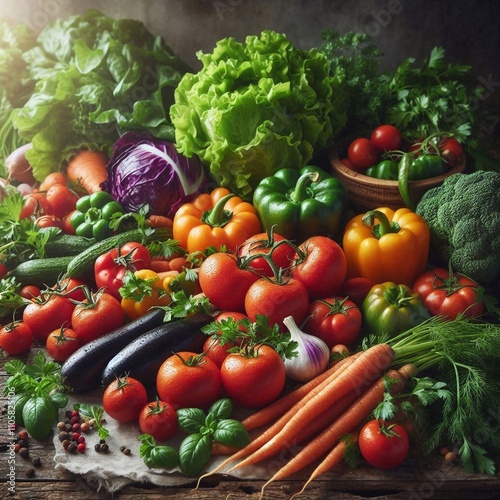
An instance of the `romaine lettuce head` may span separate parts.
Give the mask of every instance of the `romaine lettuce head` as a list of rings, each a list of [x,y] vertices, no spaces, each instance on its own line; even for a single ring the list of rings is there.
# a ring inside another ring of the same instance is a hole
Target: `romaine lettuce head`
[[[346,122],[343,82],[331,74],[327,58],[315,48],[307,51],[295,48],[286,36],[272,31],[265,31],[259,36],[248,36],[243,44],[232,38],[227,38],[218,42],[212,54],[196,53],[204,67],[196,74],[185,73],[174,93],[175,102],[170,109],[170,116],[175,129],[175,141],[179,151],[188,156],[198,155],[218,183],[244,198],[249,199],[258,182],[283,167],[301,168],[311,160],[313,154],[329,147]]]
[[[101,187],[106,191],[128,211],[136,211],[145,204],[149,205],[150,213],[172,217],[179,206],[201,192],[206,182],[206,176],[203,166],[197,157],[188,158],[178,152],[172,143],[156,139],[148,134],[129,132],[121,137],[115,144],[113,153],[107,165],[108,177]]]

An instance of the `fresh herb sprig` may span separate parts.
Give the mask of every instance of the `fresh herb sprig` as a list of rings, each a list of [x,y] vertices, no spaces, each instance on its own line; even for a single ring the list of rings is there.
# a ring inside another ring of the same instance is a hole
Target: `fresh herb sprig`
[[[97,405],[93,405],[85,403],[77,403],[74,405],[74,409],[79,412],[81,416],[91,420],[93,424],[96,428],[100,439],[106,439],[109,435],[109,431],[104,425],[103,420],[104,414],[104,410],[102,406]]]

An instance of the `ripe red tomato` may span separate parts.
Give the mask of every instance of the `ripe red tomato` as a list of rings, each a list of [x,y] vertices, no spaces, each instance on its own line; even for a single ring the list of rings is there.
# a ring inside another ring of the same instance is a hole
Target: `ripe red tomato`
[[[48,335],[46,342],[46,349],[50,356],[58,363],[64,363],[81,345],[76,333],[73,329],[63,326],[60,328],[55,330]]]
[[[227,356],[222,365],[221,370],[222,385],[227,394],[235,403],[248,408],[256,408],[265,406],[276,400],[284,388],[286,377],[285,365],[281,357],[272,347],[265,345],[255,346],[255,352],[250,354],[240,353],[232,353]]]
[[[16,321],[5,325],[0,330],[0,347],[7,355],[16,356],[29,351],[32,345],[33,339],[33,333],[27,324],[21,321]]]
[[[407,431],[402,425],[386,423],[375,419],[366,423],[361,430],[359,434],[359,449],[364,459],[372,466],[383,469],[389,469],[397,467],[404,461],[408,454],[410,446],[409,437]]]
[[[135,272],[136,270],[148,269],[151,264],[151,256],[148,249],[140,243],[136,242],[129,242],[118,248],[114,248],[99,256],[94,263],[94,272],[95,282],[98,288],[104,288],[106,292],[114,297],[118,300],[122,298],[119,292],[119,288],[123,287],[123,279],[127,271]]]
[[[251,285],[245,297],[245,308],[246,314],[251,321],[255,321],[257,315],[264,315],[268,317],[270,325],[278,324],[283,332],[286,328],[283,324],[283,319],[291,315],[297,324],[302,323],[306,316],[309,302],[309,296],[306,288],[299,280],[292,278],[286,280],[282,283],[278,283],[272,278],[263,277],[259,279]]]
[[[347,271],[347,263],[345,255],[341,247],[333,240],[327,237],[321,236],[313,236],[302,243],[299,247],[299,253],[296,257],[295,264],[291,271],[292,277],[301,282],[307,289],[311,300],[333,296],[337,294],[345,279]]]
[[[421,294],[424,299],[426,305],[432,315],[442,315],[448,319],[453,320],[459,315],[463,314],[468,317],[476,317],[484,313],[484,303],[481,297],[480,286],[474,281],[460,274],[444,268],[435,268],[426,272],[417,279],[413,286],[413,290]]]
[[[355,303],[359,308],[371,289],[376,283],[367,278],[357,277],[345,280],[337,294],[342,297],[347,297]]]
[[[41,192],[48,191],[53,185],[62,185],[67,186],[67,178],[65,174],[61,172],[52,172],[46,176],[46,177],[41,183],[39,188]]]
[[[227,351],[240,343],[229,341],[221,344],[218,338],[214,338],[214,336],[210,336],[206,340],[203,347],[202,352],[214,362],[219,369],[227,355]],[[248,317],[244,314],[239,312],[227,312],[229,311],[218,314],[214,319],[214,322],[221,322],[229,320],[230,318],[238,321]],[[240,325],[238,330],[245,331],[244,327]]]
[[[53,215],[43,215],[39,217],[35,220],[35,222],[36,226],[40,228],[55,227],[62,229],[63,224],[62,220]]]
[[[71,324],[72,315],[76,305],[72,303],[69,298],[54,294],[42,294],[38,297],[34,298],[31,303],[27,305],[23,312],[23,320],[31,329],[34,338],[45,342],[49,334],[53,331],[59,328],[64,324]]]
[[[146,404],[139,414],[139,427],[142,433],[149,434],[157,441],[166,441],[175,434],[178,428],[178,420],[176,411],[169,403],[158,400]]]
[[[32,300],[34,298],[39,296],[41,292],[40,288],[34,285],[26,285],[21,288],[19,292],[19,295],[24,298],[28,300]]]
[[[202,263],[199,269],[199,284],[203,293],[217,309],[224,311],[232,311],[245,312],[245,297],[250,285],[259,279],[258,275],[250,270],[241,268],[238,260],[235,255],[221,252],[217,252],[207,257]]]
[[[148,400],[146,390],[143,384],[138,380],[128,376],[124,376],[118,378],[113,381],[105,388],[103,396],[103,408],[111,417],[120,422],[130,422],[138,419],[141,412]]]
[[[53,288],[66,297],[76,301],[82,301],[86,298],[85,291],[86,286],[85,282],[79,279],[75,278],[68,277],[64,277],[56,283]]]
[[[78,197],[68,186],[61,184],[54,184],[47,190],[46,195],[47,200],[53,208],[53,212],[55,216],[61,219],[63,218],[76,208],[76,204]]]
[[[245,241],[238,249],[238,256],[246,258],[256,254],[271,254],[271,258],[274,265],[278,268],[286,269],[290,267],[293,261],[295,255],[295,251],[293,247],[286,243],[282,243],[275,245],[280,241],[284,242],[286,238],[273,232],[270,240],[269,234],[265,232],[254,235]],[[264,257],[257,257],[248,264],[248,268],[253,270],[261,275],[272,277],[274,275],[274,271]]]
[[[401,148],[402,140],[400,131],[393,125],[381,125],[376,128],[372,132],[370,140],[375,147],[378,152],[382,152],[400,150]]]
[[[86,299],[81,303],[75,306],[70,322],[78,337],[81,343],[85,344],[110,332],[124,325],[125,319],[121,304],[116,298],[111,295],[101,291],[93,295],[90,301]]]
[[[356,169],[365,169],[375,164],[377,159],[377,152],[372,142],[366,138],[358,138],[351,142],[348,149],[348,158]]]
[[[351,300],[338,297],[315,300],[310,304],[306,322],[303,327],[305,332],[320,338],[327,344],[330,349],[337,344],[352,344],[358,337],[361,330],[362,322],[362,314],[360,308]]]
[[[221,377],[219,369],[209,357],[192,352],[178,352],[168,358],[163,362],[158,371],[156,381],[157,392],[161,400],[170,403],[175,409],[191,407],[206,409],[218,399],[221,389]]]
[[[441,153],[442,158],[443,158],[448,166],[451,167],[455,166],[458,161],[462,156],[463,152],[463,146],[454,138],[447,138],[441,142],[439,146]]]

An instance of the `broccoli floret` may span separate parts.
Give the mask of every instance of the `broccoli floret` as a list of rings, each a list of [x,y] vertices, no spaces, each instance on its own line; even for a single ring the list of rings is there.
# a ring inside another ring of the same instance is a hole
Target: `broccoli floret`
[[[500,280],[500,172],[490,171],[476,171],[469,174],[460,173],[452,175],[444,181],[442,185],[431,189],[425,193],[417,206],[416,212],[425,219],[430,229],[431,243],[439,257],[446,263],[450,262],[453,269],[475,280],[481,284],[491,284]]]

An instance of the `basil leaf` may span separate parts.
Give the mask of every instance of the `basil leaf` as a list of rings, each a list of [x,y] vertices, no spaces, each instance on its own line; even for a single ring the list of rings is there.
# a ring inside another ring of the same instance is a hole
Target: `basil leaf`
[[[53,426],[58,416],[58,412],[56,407],[52,400],[47,396],[40,396],[38,397],[29,399],[25,404],[23,408],[22,415],[25,427],[28,432],[33,438],[41,440],[45,439],[50,433]]]
[[[180,467],[184,474],[191,477],[199,474],[208,462],[211,456],[212,440],[210,436],[206,435],[197,434],[188,435],[180,444],[179,451]]]
[[[217,428],[214,433],[214,439],[224,445],[236,447],[243,447],[249,443],[249,436],[247,431],[241,422],[233,419],[223,419],[218,422]]]
[[[204,424],[206,416],[203,410],[196,408],[184,408],[177,410],[177,412],[179,427],[186,432],[190,433],[190,434],[199,432],[199,431]]]
[[[233,405],[231,399],[227,398],[222,398],[215,402],[208,410],[208,414],[213,416],[216,419],[224,419],[229,418],[233,410]]]
[[[55,392],[49,396],[57,408],[63,408],[67,405],[68,401],[68,397],[66,395],[59,392]]]
[[[175,449],[170,446],[164,445],[156,446],[151,449],[146,461],[145,462],[148,467],[156,467],[170,469],[177,466],[179,463],[179,456]]]

